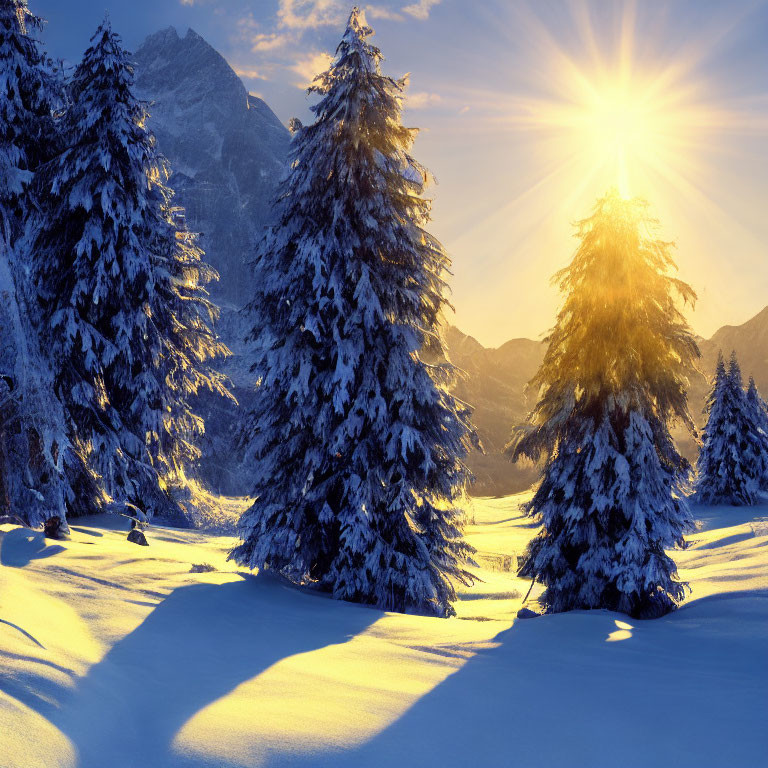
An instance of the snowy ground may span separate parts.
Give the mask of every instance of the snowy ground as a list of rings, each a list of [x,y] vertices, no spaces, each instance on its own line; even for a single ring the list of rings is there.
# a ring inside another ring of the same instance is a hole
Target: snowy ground
[[[642,622],[606,612],[578,612],[523,621],[514,618],[528,585],[507,572],[482,569],[482,581],[462,595],[456,619],[445,620],[389,614],[300,592],[272,579],[249,575],[224,561],[231,538],[152,527],[148,549],[127,543],[121,521],[95,517],[74,524],[71,542],[45,542],[39,534],[8,526],[0,527],[0,767],[171,768],[178,766],[328,766],[333,768],[506,766],[564,768],[683,766],[760,768],[768,763],[768,505],[749,509],[700,509],[705,527],[676,558],[694,593],[681,610],[661,620]],[[476,502],[470,537],[487,566],[521,550],[534,531],[519,514],[520,495]],[[192,564],[211,564],[215,572],[191,573]]]

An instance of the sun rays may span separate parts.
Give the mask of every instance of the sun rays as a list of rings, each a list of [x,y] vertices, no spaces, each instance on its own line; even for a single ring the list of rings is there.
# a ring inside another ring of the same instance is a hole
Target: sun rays
[[[655,201],[672,189],[683,193],[700,186],[709,155],[721,149],[723,137],[745,133],[753,135],[768,129],[768,121],[718,95],[715,86],[695,73],[707,50],[688,49],[675,52],[660,43],[655,53],[647,38],[641,48],[634,5],[626,4],[614,37],[588,11],[586,3],[571,4],[576,29],[556,33],[529,11],[513,27],[524,32],[530,65],[524,77],[511,78],[509,92],[481,97],[474,111],[485,112],[488,126],[507,132],[508,140],[531,144],[541,160],[558,175],[563,188],[585,193],[616,185],[624,195],[641,195]]]
[[[749,155],[762,162],[760,144],[768,134],[764,94],[742,82],[738,91],[713,61],[732,54],[749,23],[750,5],[731,7],[686,20],[672,19],[664,5],[622,3],[610,7],[581,0],[567,4],[569,16],[548,14],[545,6],[522,4],[498,9],[493,36],[487,40],[488,56],[496,65],[489,73],[472,72],[472,79],[480,88],[455,88],[444,109],[457,108],[449,122],[462,144],[498,147],[492,161],[479,157],[485,177],[477,169],[466,172],[468,184],[484,178],[489,197],[498,201],[495,208],[465,205],[466,216],[437,222],[456,263],[455,295],[459,325],[465,317],[487,317],[485,336],[478,320],[473,331],[492,341],[497,327],[499,342],[510,335],[537,335],[544,330],[557,298],[546,285],[547,277],[563,265],[570,253],[570,223],[586,214],[593,200],[615,186],[623,196],[643,196],[666,224],[664,234],[678,243],[680,271],[694,283],[702,299],[691,321],[706,335],[725,321],[739,321],[743,312],[758,311],[764,302],[722,271],[722,252],[736,248],[745,265],[764,259],[757,203],[766,193]],[[489,268],[501,270],[496,288],[481,287],[474,278],[479,259]],[[528,287],[509,313],[509,289],[517,282]],[[711,285],[728,291],[706,290]],[[537,280],[541,289],[529,288]],[[543,319],[531,327],[539,313]]]

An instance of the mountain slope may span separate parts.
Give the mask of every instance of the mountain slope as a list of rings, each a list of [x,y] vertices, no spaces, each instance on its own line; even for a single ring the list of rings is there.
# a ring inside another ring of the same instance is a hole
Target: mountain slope
[[[722,351],[727,358],[731,351],[735,351],[745,377],[754,376],[757,385],[763,394],[768,394],[768,306],[753,318],[738,326],[724,326],[717,331],[710,340],[701,342],[702,360],[702,369],[709,377],[714,371],[718,352]]]
[[[186,208],[189,228],[203,233],[202,243],[208,261],[221,273],[221,282],[212,288],[213,296],[221,302],[241,305],[251,298],[245,263],[250,259],[254,242],[269,219],[269,208],[276,184],[283,172],[290,139],[289,133],[265,102],[250,94],[224,58],[191,28],[182,38],[172,26],[147,38],[135,53],[137,93],[149,103],[150,116],[148,124],[157,137],[159,149],[170,161],[173,173],[170,184],[176,190],[178,202]]]
[[[235,382],[235,394],[243,407],[247,407],[253,382],[243,355],[244,324],[236,310],[253,298],[252,275],[248,263],[253,257],[255,243],[270,220],[270,205],[278,182],[284,172],[291,135],[264,101],[250,94],[224,58],[191,28],[182,38],[172,26],[148,37],[135,53],[137,93],[149,103],[149,126],[157,137],[159,149],[169,160],[173,174],[169,183],[177,194],[176,201],[186,209],[188,229],[202,233],[200,241],[206,260],[220,272],[220,281],[210,287],[213,300],[223,308],[217,331],[236,356],[221,364],[221,368]],[[247,480],[239,471],[233,433],[241,413],[231,402],[203,393],[198,409],[207,423],[198,475],[211,487],[238,495],[249,491]]]
[[[469,464],[476,477],[473,493],[477,495],[495,495],[517,492],[528,487],[537,477],[536,469],[525,463],[514,465],[501,454],[514,426],[523,422],[535,401],[536,393],[526,393],[525,389],[541,363],[546,347],[545,343],[524,339],[514,339],[495,349],[486,348],[453,326],[446,330],[447,350],[452,361],[466,372],[467,376],[455,386],[459,397],[474,406],[474,420],[486,451],[485,455],[475,453],[470,456]],[[768,395],[768,306],[757,315],[740,326],[725,326],[717,331],[710,340],[700,340],[702,356],[699,366],[701,372],[690,381],[689,398],[692,415],[699,429],[703,428],[705,417],[703,411],[710,378],[714,371],[718,353],[722,351],[726,357],[735,349],[745,377],[754,376],[758,387],[764,395]],[[697,453],[696,439],[679,426],[673,431],[681,451],[690,461],[695,461]]]

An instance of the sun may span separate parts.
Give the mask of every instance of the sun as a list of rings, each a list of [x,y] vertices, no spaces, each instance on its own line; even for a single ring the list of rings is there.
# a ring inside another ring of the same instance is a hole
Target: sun
[[[654,157],[660,157],[663,149],[660,145],[662,115],[659,110],[625,86],[613,86],[597,91],[584,107],[583,128],[586,135],[582,140],[591,143],[596,165],[606,165],[613,176],[613,181],[623,198],[631,196],[631,176],[637,171],[638,166],[653,163]]]
[[[744,116],[713,100],[712,85],[696,72],[696,62],[705,54],[689,50],[649,54],[638,37],[633,14],[628,11],[617,34],[610,33],[583,9],[581,36],[576,42],[556,39],[538,18],[517,17],[516,29],[524,25],[531,63],[509,91],[482,91],[470,99],[474,111],[487,113],[487,125],[507,132],[506,140],[520,146],[528,144],[542,171],[541,180],[558,175],[569,202],[604,193],[608,187],[616,187],[624,197],[641,196],[656,201],[674,191],[689,196],[699,188],[703,169],[723,132],[744,128]]]
[[[567,99],[540,101],[531,112],[531,119],[569,161],[582,169],[579,174],[582,179],[600,179],[606,187],[616,187],[623,197],[652,194],[661,177],[668,183],[679,183],[696,159],[696,152],[691,139],[697,128],[709,118],[704,111],[689,100],[689,95],[669,87],[661,88],[658,81],[638,73],[629,74],[593,73],[586,71],[570,70]]]

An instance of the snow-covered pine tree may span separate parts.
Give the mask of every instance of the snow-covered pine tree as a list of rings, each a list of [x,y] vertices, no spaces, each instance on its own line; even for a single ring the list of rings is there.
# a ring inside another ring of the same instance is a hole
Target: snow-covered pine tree
[[[734,352],[727,370],[721,354],[718,359],[714,382],[707,403],[708,418],[697,466],[696,498],[699,503],[711,504],[750,505],[756,502],[764,466],[764,441],[754,414],[743,389],[740,369]]]
[[[226,393],[223,378],[209,367],[208,360],[227,351],[216,339],[210,325],[216,313],[202,286],[216,275],[203,261],[193,237],[177,231],[172,219],[171,198],[162,161],[157,156],[154,139],[145,127],[146,110],[133,94],[133,68],[119,38],[106,20],[96,32],[70,84],[71,103],[63,123],[68,147],[41,172],[42,209],[35,245],[36,275],[52,359],[58,362],[55,382],[71,420],[72,436],[89,469],[97,473],[112,500],[132,503],[149,513],[180,514],[167,492],[167,483],[195,453],[194,438],[204,427],[190,407],[190,400],[201,387]]]
[[[156,206],[156,240],[152,243],[153,263],[157,274],[155,297],[151,304],[157,328],[161,335],[162,353],[156,361],[159,373],[157,380],[166,384],[159,389],[164,417],[155,429],[148,431],[148,446],[154,467],[159,473],[163,486],[183,486],[187,474],[201,454],[197,444],[205,429],[204,419],[195,411],[200,391],[207,391],[237,403],[230,390],[228,379],[211,364],[230,355],[230,351],[217,337],[213,327],[219,316],[219,308],[209,300],[205,286],[219,278],[217,272],[203,260],[204,255],[196,233],[177,228],[174,217],[184,211],[174,203],[174,193],[167,185],[171,170],[164,158],[154,157],[155,167],[150,166],[151,190]]]
[[[315,122],[294,133],[290,172],[277,199],[278,220],[261,245],[255,264],[257,293],[250,307],[256,344],[257,404],[243,427],[246,455],[253,459],[254,504],[240,519],[241,543],[230,556],[250,568],[270,568],[298,582],[311,582],[340,599],[369,603],[387,610],[453,614],[454,582],[470,580],[464,564],[471,551],[462,536],[464,492],[469,473],[462,461],[473,435],[467,407],[451,396],[443,384],[453,369],[445,362],[427,363],[422,355],[428,347],[432,360],[443,350],[436,328],[439,312],[446,303],[444,276],[450,263],[441,245],[423,228],[429,217],[429,202],[421,196],[429,177],[408,153],[416,131],[402,126],[400,116],[405,82],[385,77],[380,70],[381,53],[366,40],[372,33],[360,9],[354,8],[330,69],[317,77],[310,91],[320,95]]]
[[[670,276],[672,243],[660,241],[644,200],[625,200],[614,189],[598,201],[591,216],[577,224],[579,244],[571,264],[555,276],[566,299],[550,334],[544,361],[531,384],[540,394],[528,428],[515,435],[508,449],[516,459],[523,455],[535,460],[547,455],[543,478],[526,510],[543,526],[525,551],[520,575],[541,581],[546,587],[542,600],[549,612],[601,608],[652,618],[673,609],[684,596],[684,584],[678,580],[674,563],[664,550],[680,545],[692,519],[678,482],[688,465],[676,450],[667,427],[676,418],[693,428],[686,397],[687,376],[700,352],[678,306],[678,300],[693,301],[696,297],[688,285]]]
[[[51,372],[39,345],[35,309],[27,273],[28,245],[22,236],[23,226],[33,206],[30,189],[33,174],[55,149],[57,136],[50,106],[58,100],[48,60],[34,34],[41,27],[42,21],[30,13],[25,0],[0,0],[0,513],[17,515],[31,525],[39,525],[52,516],[65,521],[65,499],[68,494],[67,479],[63,472],[63,455],[67,447],[64,413],[54,393]]]
[[[750,375],[747,396],[748,405],[752,413],[752,421],[756,425],[760,439],[762,443],[762,448],[761,452],[762,464],[760,471],[760,486],[761,490],[768,490],[768,406],[758,391],[754,378]]]
[[[58,101],[51,64],[40,43],[32,34],[42,28],[42,20],[29,12],[26,0],[0,0],[0,66],[1,82],[0,116],[4,132],[0,135],[3,151],[0,157],[0,190],[6,215],[12,215],[11,226],[17,225],[27,212],[27,189],[36,168],[53,154],[56,144],[52,105]]]

